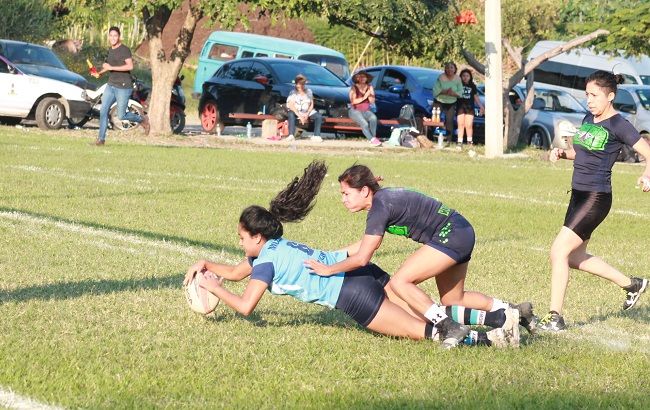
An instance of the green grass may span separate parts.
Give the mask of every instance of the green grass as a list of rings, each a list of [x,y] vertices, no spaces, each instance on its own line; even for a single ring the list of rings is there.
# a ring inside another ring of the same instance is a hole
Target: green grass
[[[650,297],[646,296],[632,312],[620,312],[624,294],[612,284],[583,273],[572,274],[565,311],[570,329],[563,335],[526,339],[519,350],[459,349],[444,352],[437,344],[379,337],[360,328],[342,314],[288,298],[265,296],[252,316],[245,318],[220,305],[215,316],[204,318],[188,310],[180,286],[185,269],[201,257],[233,262],[243,257],[237,245],[236,223],[243,206],[265,204],[315,157],[326,159],[331,168],[314,210],[303,223],[285,225],[286,236],[320,248],[334,249],[361,238],[366,214],[349,214],[340,203],[336,175],[358,160],[385,177],[385,185],[410,186],[437,197],[466,215],[479,235],[466,286],[510,301],[532,300],[541,314],[547,308],[550,294],[548,249],[562,222],[569,195],[571,164],[542,162],[533,154],[531,159],[470,159],[466,154],[429,152],[315,152],[226,148],[210,149],[154,146],[114,141],[100,149],[89,145],[96,132],[49,132],[0,126],[0,387],[43,402],[74,408],[270,408],[424,408],[537,408],[646,407],[650,393]],[[590,249],[630,275],[649,275],[648,226],[650,219],[650,197],[633,188],[642,167],[616,164],[614,178],[614,210],[594,236]],[[374,260],[391,272],[417,247],[408,240],[388,236]],[[423,283],[424,289],[437,297],[434,283]],[[238,292],[246,284],[228,285]]]

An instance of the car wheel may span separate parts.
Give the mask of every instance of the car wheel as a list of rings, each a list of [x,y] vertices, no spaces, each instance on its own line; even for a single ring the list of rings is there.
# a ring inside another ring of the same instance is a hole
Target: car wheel
[[[137,122],[133,122],[126,120],[120,120],[117,114],[117,104],[110,109],[109,115],[110,121],[113,126],[113,129],[117,129],[123,131],[135,128],[139,125]],[[145,114],[142,108],[133,104],[129,104],[127,110],[142,117]]]
[[[542,128],[538,127],[532,127],[527,130],[526,135],[526,140],[528,145],[535,148],[542,149],[548,149],[550,145],[546,136],[546,134]]]
[[[47,97],[40,101],[36,109],[35,118],[37,124],[40,129],[52,130],[61,128],[63,121],[65,118],[65,110],[63,104],[57,99],[53,97]]]
[[[170,107],[170,122],[171,128],[173,133],[177,134],[181,133],[185,126],[185,115],[183,111],[178,105],[172,104]]]
[[[200,117],[201,123],[203,130],[207,133],[214,133],[218,126],[222,132],[224,128],[223,124],[220,120],[220,114],[216,102],[212,101],[207,101],[203,106],[200,112]]]
[[[14,126],[19,124],[22,120],[22,118],[16,117],[0,117],[0,124],[11,126]]]

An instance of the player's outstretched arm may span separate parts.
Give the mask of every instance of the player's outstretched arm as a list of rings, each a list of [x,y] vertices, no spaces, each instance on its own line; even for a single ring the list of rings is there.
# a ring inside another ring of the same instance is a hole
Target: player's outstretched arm
[[[189,267],[182,284],[187,285],[197,273],[208,270],[221,277],[230,281],[239,281],[249,276],[252,272],[252,268],[246,259],[237,265],[233,266],[234,265],[221,264],[206,260],[200,260],[193,265]]]
[[[646,138],[641,138],[632,148],[646,159],[646,166],[644,171],[642,175],[638,179],[637,183],[641,188],[644,192],[650,192],[650,144],[644,139]]]
[[[330,276],[342,272],[348,272],[357,268],[367,265],[375,252],[381,244],[383,236],[373,235],[364,235],[360,245],[358,251],[342,261],[332,265],[325,265],[315,260],[311,259],[306,261],[305,265],[312,269],[313,272],[321,276]]]
[[[250,315],[257,305],[259,301],[268,287],[268,284],[263,281],[255,279],[250,280],[244,292],[241,296],[232,293],[223,287],[221,281],[218,279],[211,278],[201,275],[201,279],[199,285],[215,295],[226,304],[244,316]]]

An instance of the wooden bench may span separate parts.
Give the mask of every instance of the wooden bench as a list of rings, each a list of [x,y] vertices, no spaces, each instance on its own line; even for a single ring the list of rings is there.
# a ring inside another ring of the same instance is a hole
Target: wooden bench
[[[347,117],[323,117],[322,129],[345,132],[361,132],[361,128],[351,119]],[[276,120],[277,119],[274,115],[266,114],[236,113],[230,113],[228,118],[237,119],[260,121],[268,119]],[[393,125],[399,125],[398,120],[378,120],[379,123],[386,126]]]

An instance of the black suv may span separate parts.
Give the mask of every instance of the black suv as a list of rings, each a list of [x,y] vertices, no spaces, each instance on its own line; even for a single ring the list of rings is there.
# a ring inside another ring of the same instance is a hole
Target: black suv
[[[273,58],[246,58],[232,61],[220,67],[212,78],[203,83],[202,94],[199,104],[199,115],[203,129],[207,132],[214,132],[217,126],[247,123],[247,120],[229,118],[229,113],[274,114],[282,115],[288,95],[294,88],[293,80],[299,73],[307,77],[307,87],[312,90],[314,97],[314,108],[324,116],[333,117],[346,117],[347,113],[349,87],[333,73],[319,65],[305,61]]]

